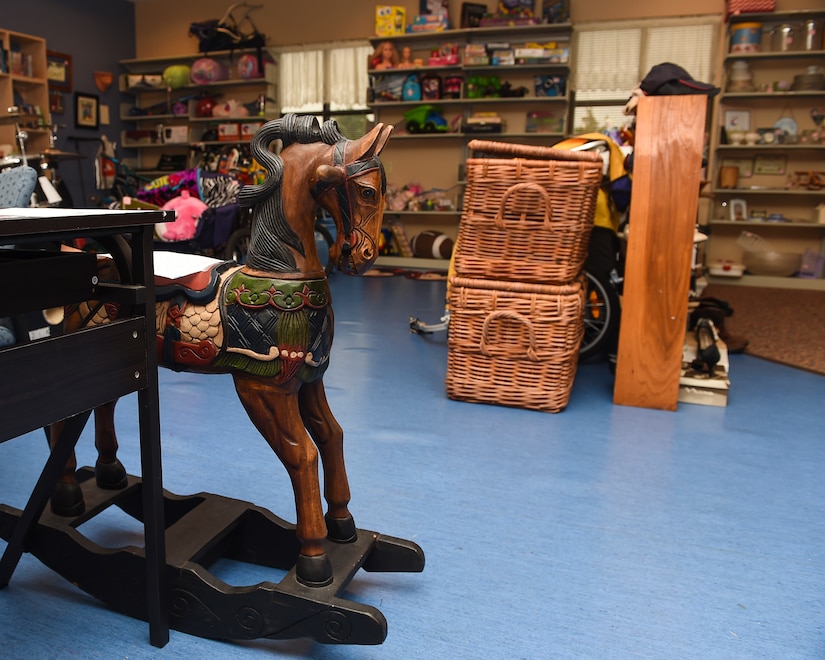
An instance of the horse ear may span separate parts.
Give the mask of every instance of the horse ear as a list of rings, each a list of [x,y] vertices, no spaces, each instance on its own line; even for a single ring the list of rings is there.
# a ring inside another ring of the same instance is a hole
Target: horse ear
[[[344,179],[344,173],[339,169],[333,166],[325,164],[321,164],[316,170],[319,180],[333,184],[340,184]]]
[[[353,142],[354,151],[352,156],[352,160],[360,160],[367,157],[376,156],[381,152],[386,145],[394,127],[391,125],[378,124],[368,133],[361,138]]]

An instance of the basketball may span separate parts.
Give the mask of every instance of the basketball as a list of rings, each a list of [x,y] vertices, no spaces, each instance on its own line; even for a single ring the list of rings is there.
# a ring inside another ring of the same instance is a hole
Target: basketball
[[[416,257],[429,258],[450,259],[454,245],[453,239],[441,232],[434,230],[426,230],[414,236],[411,242],[412,251]]]

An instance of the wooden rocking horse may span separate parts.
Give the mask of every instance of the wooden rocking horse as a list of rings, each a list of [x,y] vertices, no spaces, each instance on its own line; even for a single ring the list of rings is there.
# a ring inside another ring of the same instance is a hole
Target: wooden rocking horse
[[[359,534],[348,508],[350,494],[343,456],[343,432],[327,404],[322,378],[328,365],[333,335],[333,316],[327,278],[315,248],[314,221],[317,204],[326,209],[335,219],[338,235],[332,256],[342,274],[362,274],[377,259],[386,181],[379,155],[389,139],[393,127],[380,124],[359,140],[346,140],[333,121],[319,125],[314,118],[288,115],[263,125],[251,143],[252,154],[270,173],[262,184],[243,187],[239,200],[242,206],[253,207],[254,221],[246,265],[222,262],[191,277],[157,282],[157,343],[159,363],[172,369],[206,373],[231,373],[240,400],[253,423],[286,467],[294,490],[300,553],[295,567],[297,580],[306,586],[323,587],[333,581],[333,569],[324,549],[326,539],[342,544],[353,543]],[[99,454],[95,469],[96,484],[103,488],[124,488],[128,475],[117,458],[113,402],[95,411],[96,446]],[[83,511],[83,496],[75,478],[76,463],[71,460],[52,498],[52,510],[59,515],[75,516]],[[76,326],[105,322],[116,310],[89,302],[67,315],[67,322]],[[324,495],[329,509],[323,514],[318,466],[319,453],[325,471]],[[280,156],[269,149],[274,140],[283,141]]]

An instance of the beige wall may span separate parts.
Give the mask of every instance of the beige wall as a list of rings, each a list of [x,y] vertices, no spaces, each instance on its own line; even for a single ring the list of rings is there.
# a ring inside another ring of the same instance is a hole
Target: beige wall
[[[252,14],[259,29],[268,36],[271,46],[369,38],[373,33],[375,6],[381,2],[361,0],[308,0],[289,2],[282,0],[256,0],[263,6]],[[229,0],[137,0],[136,5],[136,57],[147,57],[177,55],[197,52],[197,41],[188,35],[189,24],[194,21],[221,17],[229,4]],[[610,0],[570,0],[573,22],[685,15],[720,14],[725,11],[725,0],[694,0],[689,4],[659,0],[637,0],[633,4]],[[781,10],[802,9],[821,9],[823,0],[777,0],[777,8]],[[406,7],[408,16],[418,14],[418,0],[394,0],[388,3]],[[462,0],[449,0],[450,12],[458,21]],[[492,8],[496,4],[494,0],[487,0],[486,4]]]

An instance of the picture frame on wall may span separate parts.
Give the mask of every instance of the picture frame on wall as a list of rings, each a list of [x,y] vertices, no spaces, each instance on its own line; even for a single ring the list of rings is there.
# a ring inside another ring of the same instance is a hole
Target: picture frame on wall
[[[47,74],[48,86],[50,90],[66,92],[72,91],[72,57],[68,54],[51,51],[47,51]]]
[[[97,130],[99,126],[99,97],[96,95],[81,93],[75,93],[75,126],[78,128],[85,128]]]

